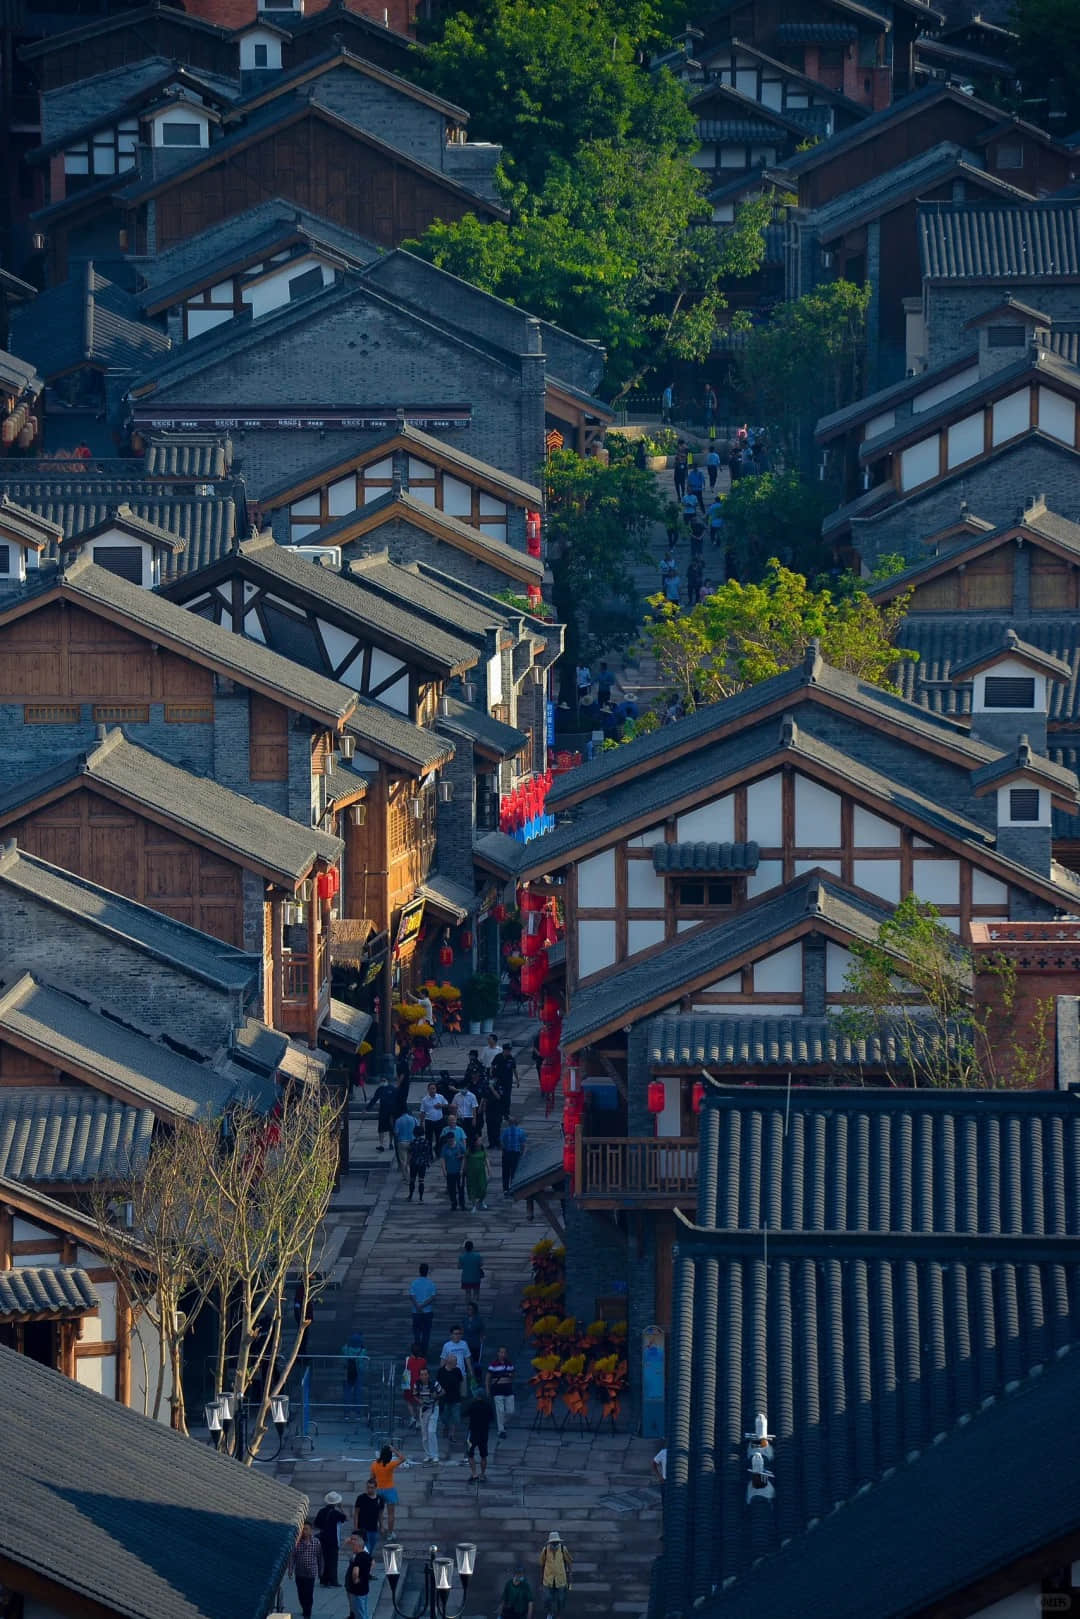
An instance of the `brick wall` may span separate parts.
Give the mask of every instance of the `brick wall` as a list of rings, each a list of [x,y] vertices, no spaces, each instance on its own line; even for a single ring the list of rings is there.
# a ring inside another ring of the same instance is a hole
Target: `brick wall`
[[[392,561],[404,565],[414,562],[425,562],[467,585],[492,594],[512,589],[526,589],[500,569],[431,534],[404,517],[391,519],[343,548],[343,559],[349,560],[386,551]]]
[[[35,973],[76,996],[102,1005],[145,1028],[159,1029],[209,1055],[226,1043],[245,1012],[241,997],[213,987],[205,981],[116,938],[105,939],[100,931],[19,891],[0,884],[0,953],[6,962]],[[257,1012],[257,1000],[249,1009]]]
[[[443,732],[437,721],[434,729],[450,737],[455,747],[455,756],[440,769],[440,780],[452,782],[455,793],[451,802],[437,804],[437,837],[435,853],[435,865],[441,873],[471,891],[474,886],[473,843],[475,824],[475,803],[474,776],[476,765],[473,745],[467,738],[457,733]]]
[[[342,66],[314,81],[313,100],[383,140],[392,132],[392,145],[440,171],[444,169],[446,119],[444,115],[399,90],[369,78],[360,71]]]
[[[1007,1050],[1014,1044],[1021,1044],[1039,1059],[1039,1082],[1041,1088],[1055,1088],[1057,1063],[1056,997],[1080,995],[1080,921],[1012,922],[1005,924],[972,923],[972,947],[976,963],[975,1004],[984,1018],[993,1055],[990,1060],[1001,1084],[1019,1082],[1007,1070]],[[1016,995],[1011,1006],[1003,1004],[1001,974],[990,970],[994,959],[1008,962]]]
[[[1066,284],[1056,286],[1039,283],[1010,282],[1007,286],[958,287],[927,284],[924,291],[926,318],[928,364],[935,367],[976,348],[976,334],[964,329],[966,322],[992,308],[1007,294],[1052,317],[1074,321],[1076,312],[1075,288]]]

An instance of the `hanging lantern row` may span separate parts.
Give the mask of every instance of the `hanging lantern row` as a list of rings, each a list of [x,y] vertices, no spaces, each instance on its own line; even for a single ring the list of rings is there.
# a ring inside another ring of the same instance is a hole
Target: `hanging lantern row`
[[[538,1048],[542,1058],[550,1058],[557,1057],[559,1053],[561,1034],[558,1024],[542,1024],[537,1039]]]
[[[696,1114],[700,1113],[705,1094],[705,1085],[701,1080],[694,1083],[692,1090],[692,1111]]]
[[[467,928],[462,930],[460,937],[460,946],[463,951],[470,951],[473,946],[473,933]]]
[[[340,887],[340,874],[336,867],[318,875],[316,882],[316,892],[320,901],[327,903],[338,894]]]
[[[525,997],[534,998],[541,992],[547,970],[546,952],[542,952],[525,960],[522,966],[520,979],[522,993]]]
[[[540,1091],[546,1096],[553,1095],[557,1089],[561,1078],[561,1065],[557,1057],[542,1058],[539,1073]]]
[[[506,904],[499,902],[493,907],[492,916],[495,922],[501,925],[508,919],[508,910]]]
[[[439,961],[441,966],[448,966],[452,965],[454,958],[454,952],[451,945],[444,943],[439,950]]]
[[[520,910],[526,915],[543,912],[547,904],[546,896],[536,891],[523,887],[518,890],[518,902]]]
[[[554,995],[546,994],[540,1008],[540,1018],[543,1023],[561,1023],[562,1011],[558,999]]]
[[[662,1081],[651,1081],[647,1088],[647,1107],[650,1114],[657,1115],[663,1112],[666,1100],[666,1087]]]
[[[541,514],[534,510],[527,510],[525,519],[527,554],[534,558],[541,558]]]
[[[576,1131],[572,1131],[568,1134],[564,1134],[563,1157],[563,1169],[568,1174],[573,1174],[576,1167]]]

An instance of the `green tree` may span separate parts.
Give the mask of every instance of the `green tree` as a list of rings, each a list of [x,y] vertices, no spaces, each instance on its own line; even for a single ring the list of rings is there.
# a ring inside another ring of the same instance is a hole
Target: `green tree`
[[[1042,101],[1042,122],[1047,113],[1061,120],[1062,130],[1072,130],[1080,121],[1080,9],[1075,0],[1014,0],[1011,23],[1019,36],[1012,56],[1029,111],[1031,101]]]
[[[936,907],[909,894],[880,926],[876,941],[852,941],[844,991],[855,1001],[837,1017],[845,1035],[857,1043],[879,1036],[891,1054],[887,1073],[894,1084],[947,1087],[1022,1088],[1038,1084],[1045,1064],[1053,1004],[1050,997],[1022,1033],[1013,1033],[1017,993],[1016,966],[1004,955],[979,962],[978,969],[993,976],[993,993],[975,1004],[973,989],[977,967],[973,954],[941,920]]]
[[[611,466],[564,449],[551,455],[546,466],[548,555],[553,578],[552,597],[557,619],[566,626],[565,652],[560,664],[564,700],[572,700],[574,672],[591,629],[597,639],[597,621],[620,603],[627,614],[634,609],[637,600],[631,564],[648,556],[648,534],[662,512],[654,476],[625,461]]]
[[[910,592],[879,608],[859,582],[848,578],[837,587],[814,588],[803,575],[784,567],[774,558],[760,584],[729,582],[688,611],[681,611],[660,597],[652,597],[642,642],[654,658],[664,690],[676,692],[688,709],[719,700],[795,665],[804,657],[810,641],[818,639],[825,661],[873,684],[895,691],[890,675],[898,662],[918,656],[893,644],[910,601]]]
[[[724,500],[725,538],[734,571],[743,579],[757,576],[769,558],[777,557],[789,566],[812,575],[826,567],[830,558],[821,538],[821,522],[837,503],[833,493],[821,482],[807,482],[794,470],[741,478],[735,482]]]
[[[816,419],[853,401],[860,393],[866,317],[872,288],[838,280],[820,286],[796,300],[778,305],[767,323],[749,330],[741,366],[744,388],[756,416],[778,433],[787,465],[794,466],[804,463]]]

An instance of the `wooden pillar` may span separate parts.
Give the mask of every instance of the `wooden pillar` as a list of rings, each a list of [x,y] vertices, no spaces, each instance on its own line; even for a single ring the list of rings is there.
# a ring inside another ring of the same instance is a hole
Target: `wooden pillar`
[[[14,1216],[9,1205],[0,1205],[0,1270],[12,1268],[12,1249]]]
[[[131,1404],[131,1341],[132,1315],[130,1299],[122,1279],[117,1276],[116,1285],[116,1325],[115,1329],[116,1379],[116,1400],[126,1406]]]
[[[273,890],[270,902],[270,992],[264,1008],[265,1022],[276,1028],[283,1028],[282,1007],[284,982],[282,931],[282,894]]]
[[[324,904],[317,896],[313,898],[310,908],[309,943],[310,960],[308,976],[307,1037],[308,1045],[313,1049],[317,1046],[318,1019],[322,977],[319,946],[324,924],[323,914]]]

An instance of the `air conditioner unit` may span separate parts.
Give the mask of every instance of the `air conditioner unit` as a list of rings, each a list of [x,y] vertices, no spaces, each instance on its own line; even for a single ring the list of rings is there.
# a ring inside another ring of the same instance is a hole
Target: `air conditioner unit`
[[[341,546],[300,546],[291,547],[295,554],[304,557],[318,565],[340,571],[342,564],[342,557]]]

